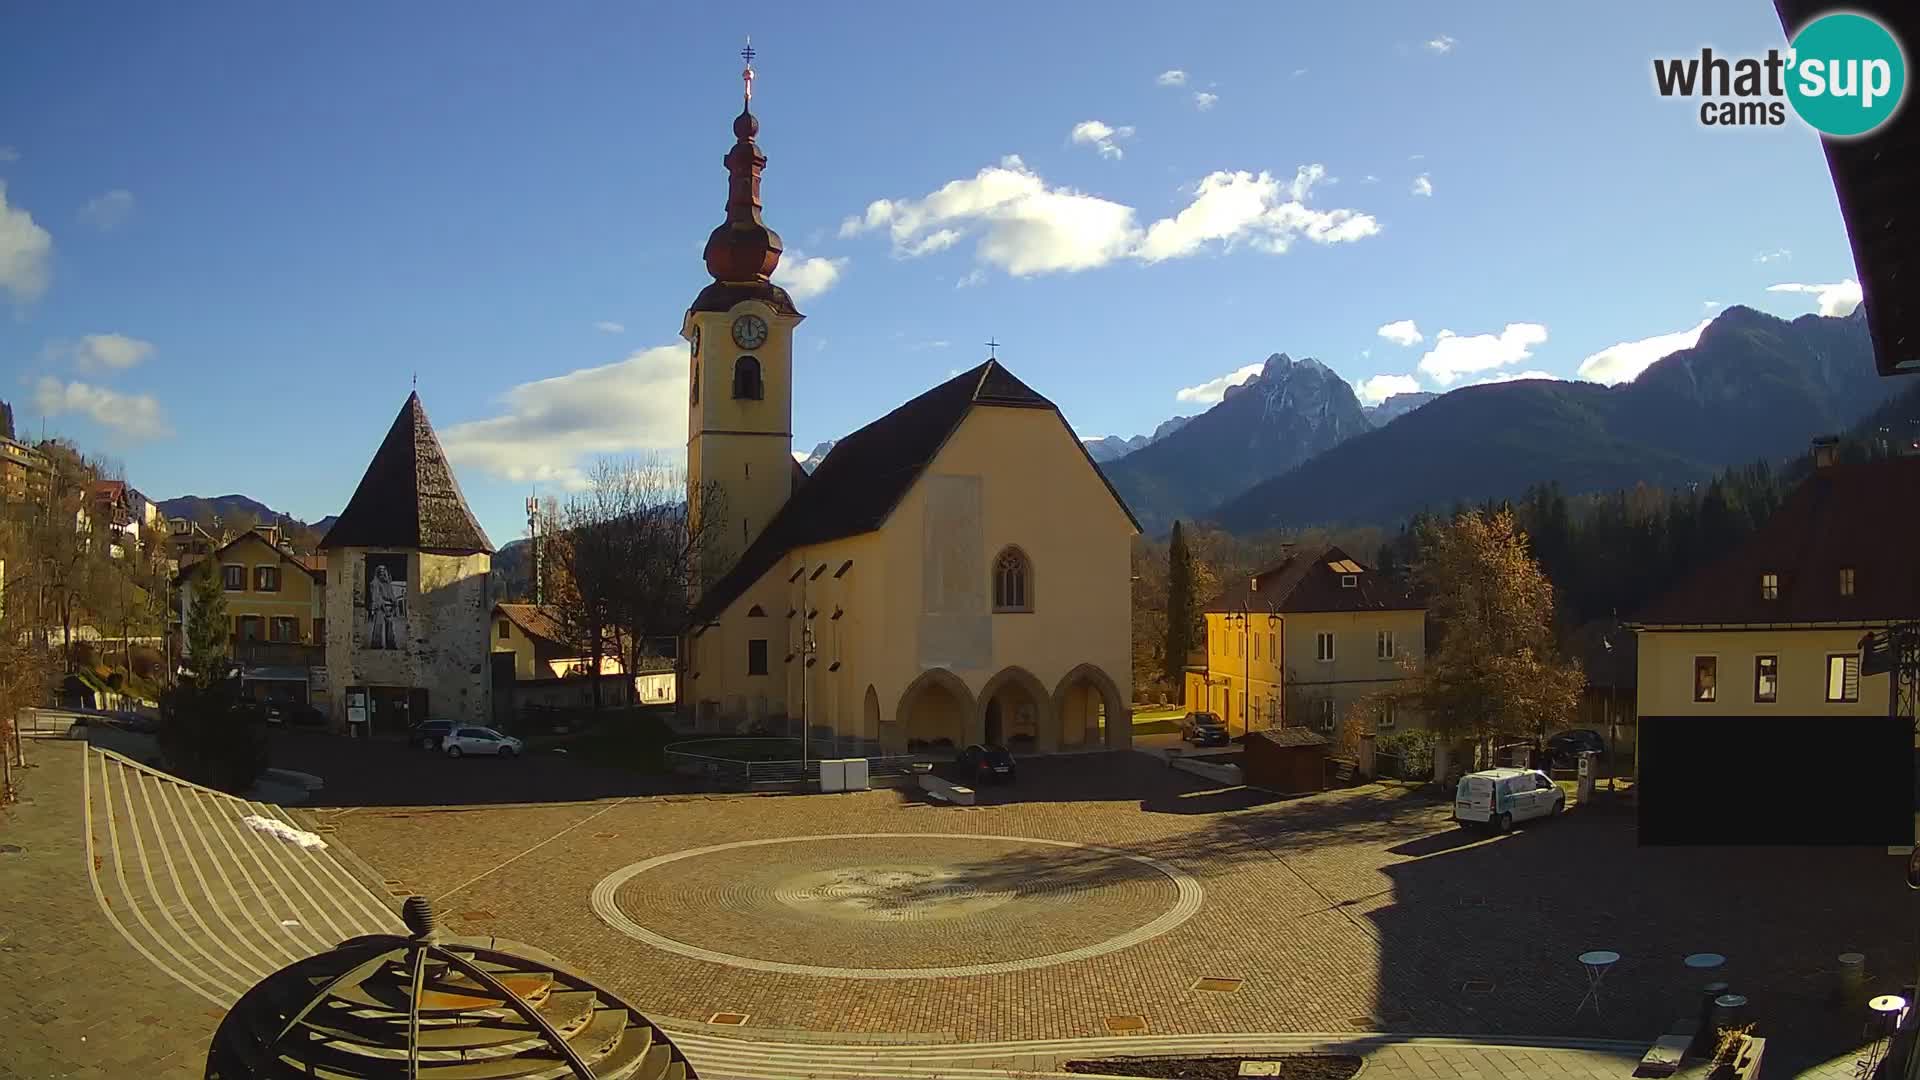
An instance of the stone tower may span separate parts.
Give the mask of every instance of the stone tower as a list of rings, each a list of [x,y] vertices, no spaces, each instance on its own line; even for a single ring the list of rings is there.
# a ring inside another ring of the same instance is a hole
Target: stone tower
[[[326,555],[326,650],[333,728],[361,733],[393,733],[430,718],[485,725],[491,721],[489,653],[490,601],[488,579],[493,548],[469,509],[416,392],[408,397],[349,502],[319,546]]]
[[[720,514],[725,521],[713,532],[715,553],[722,566],[741,556],[792,495],[795,467],[792,452],[793,331],[803,317],[785,290],[770,281],[782,254],[782,240],[762,221],[760,187],[766,160],[755,141],[760,124],[751,112],[752,48],[743,51],[745,103],[732,128],[737,140],[723,160],[730,178],[725,220],[709,237],[703,258],[713,281],[700,292],[683,320],[682,335],[690,345],[688,452],[689,505],[695,515]]]

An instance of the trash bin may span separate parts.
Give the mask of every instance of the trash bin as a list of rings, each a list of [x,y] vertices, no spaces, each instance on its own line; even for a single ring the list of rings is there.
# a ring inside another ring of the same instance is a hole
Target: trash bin
[[[1852,1000],[1858,997],[1864,989],[1866,980],[1864,965],[1865,958],[1863,954],[1855,952],[1848,952],[1838,956],[1838,990],[1843,999]]]
[[[1717,1037],[1715,1000],[1728,991],[1728,984],[1722,980],[1706,984],[1701,990],[1698,1005],[1698,1023],[1692,1048],[1689,1054],[1696,1055],[1708,1053],[1713,1049]]]
[[[1717,1034],[1720,1029],[1738,1026],[1749,1000],[1743,995],[1727,993],[1714,998],[1712,1013],[1712,1024],[1713,1034],[1709,1037],[1717,1041]]]

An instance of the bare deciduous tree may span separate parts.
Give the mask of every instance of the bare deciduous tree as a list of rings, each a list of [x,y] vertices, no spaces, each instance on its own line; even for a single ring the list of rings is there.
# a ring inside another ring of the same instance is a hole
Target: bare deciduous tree
[[[584,489],[551,507],[540,554],[548,600],[570,641],[586,655],[595,709],[603,705],[598,674],[607,658],[618,658],[627,673],[630,700],[632,680],[650,641],[676,636],[685,630],[692,600],[715,564],[725,518],[720,490],[709,482],[690,499],[685,471],[677,465],[658,459],[603,460],[594,468]]]

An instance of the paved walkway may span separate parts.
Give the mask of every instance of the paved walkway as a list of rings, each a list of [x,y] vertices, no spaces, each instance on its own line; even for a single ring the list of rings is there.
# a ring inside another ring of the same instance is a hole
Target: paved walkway
[[[26,803],[0,816],[0,843],[19,847],[0,856],[0,955],[0,1077],[193,1077],[201,1075],[206,1044],[226,1004],[261,975],[349,936],[399,927],[388,902],[355,879],[360,864],[330,835],[327,849],[302,849],[246,824],[248,815],[287,822],[285,811],[201,789],[78,742],[34,743]],[[666,1022],[706,1080],[768,1080],[1059,1076],[1067,1061],[1122,1055],[1261,1054],[1315,1051],[1358,1054],[1366,1060],[1365,1079],[1620,1077],[1629,1076],[1643,1046],[1629,1042],[1365,1033],[1193,1033],[985,1042],[889,1034],[819,1034],[758,1027],[749,1032],[680,1020]],[[594,822],[547,847],[571,847],[606,822],[607,805],[576,808]],[[1799,1076],[1837,1079],[1850,1075],[1850,1055]],[[569,958],[594,970],[609,961],[603,954]],[[443,815],[421,843],[448,826]]]

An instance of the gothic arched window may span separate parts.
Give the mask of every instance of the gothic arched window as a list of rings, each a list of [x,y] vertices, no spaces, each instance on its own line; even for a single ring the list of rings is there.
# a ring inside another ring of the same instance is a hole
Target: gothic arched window
[[[1019,548],[1010,546],[1004,549],[994,562],[993,600],[995,611],[1028,612],[1033,611],[1033,592],[1032,569],[1029,559]]]
[[[733,378],[733,398],[738,399],[759,400],[763,398],[763,386],[760,362],[754,356],[741,356],[736,361]]]

